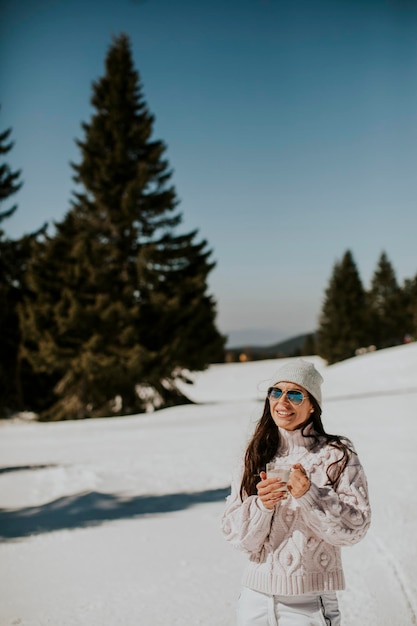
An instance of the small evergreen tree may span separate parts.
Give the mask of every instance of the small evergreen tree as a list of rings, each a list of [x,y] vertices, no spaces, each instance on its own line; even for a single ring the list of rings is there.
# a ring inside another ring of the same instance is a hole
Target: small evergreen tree
[[[319,320],[319,325],[316,336],[318,354],[330,364],[352,357],[357,349],[368,344],[369,335],[368,331],[369,319],[366,296],[352,253],[348,249],[341,260],[335,264],[332,275],[325,293],[325,297]]]
[[[22,309],[25,354],[35,369],[49,376],[55,397],[48,410],[43,412],[42,419],[64,419],[133,413],[185,400],[175,386],[175,379],[189,369],[203,369],[211,362],[222,359],[224,340],[215,327],[215,303],[207,293],[207,276],[213,267],[206,241],[195,242],[196,232],[178,234],[176,229],[181,222],[174,188],[168,185],[171,175],[163,155],[165,148],[162,142],[151,140],[153,119],[143,99],[139,77],[133,66],[128,37],[121,35],[115,39],[107,54],[105,75],[93,85],[92,104],[96,110],[89,124],[83,124],[85,139],[78,142],[83,159],[74,168],[79,189],[64,220],[56,226],[56,233],[37,246],[28,273],[28,284],[32,292]]]
[[[383,348],[402,343],[406,330],[407,325],[406,318],[406,309],[403,290],[398,285],[394,269],[385,252],[383,252],[380,257],[379,261],[371,282],[371,286],[368,294],[371,318],[372,338],[372,342],[378,348]]]
[[[12,171],[8,163],[2,163],[0,166],[0,202],[1,202],[13,195],[20,189],[22,184],[19,180],[21,174],[20,170],[16,171]],[[7,154],[13,147],[13,142],[7,143],[11,134],[11,129],[7,129],[2,133],[0,133],[0,155]],[[13,206],[0,213],[0,223],[5,219],[12,216],[18,205],[13,205]],[[4,232],[0,229],[0,236],[4,237]]]
[[[316,350],[316,338],[314,333],[311,333],[306,336],[301,352],[301,356],[306,356],[315,355],[317,351]]]
[[[406,279],[404,282],[403,292],[404,296],[404,308],[406,317],[405,326],[405,339],[409,341],[417,341],[417,273],[413,279]]]

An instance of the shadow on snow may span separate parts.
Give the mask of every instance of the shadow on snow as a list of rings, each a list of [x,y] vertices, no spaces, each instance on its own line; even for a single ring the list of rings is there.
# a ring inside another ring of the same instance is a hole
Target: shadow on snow
[[[0,467],[0,475],[8,473],[16,472],[21,471],[29,471],[54,468],[59,466],[56,464],[39,464],[35,465],[26,465],[6,467]]]
[[[15,539],[58,530],[80,528],[98,525],[104,522],[132,518],[140,516],[172,512],[182,510],[194,505],[224,500],[230,494],[230,487],[190,493],[178,493],[162,495],[144,495],[127,498],[115,495],[95,492],[66,496],[40,506],[11,510],[0,509],[0,539]]]

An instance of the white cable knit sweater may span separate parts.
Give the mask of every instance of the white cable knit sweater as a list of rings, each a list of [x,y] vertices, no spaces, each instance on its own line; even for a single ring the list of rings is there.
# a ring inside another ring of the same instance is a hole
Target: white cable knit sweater
[[[310,490],[297,500],[290,495],[271,511],[265,508],[257,496],[249,496],[242,502],[239,495],[240,477],[232,482],[232,491],[227,500],[222,522],[222,530],[227,540],[249,554],[250,560],[243,576],[242,584],[257,591],[277,595],[293,595],[340,590],[345,586],[341,560],[340,547],[354,544],[363,538],[370,524],[371,516],[365,474],[357,456],[353,454],[335,489],[327,485],[326,468],[335,460],[341,457],[341,451],[326,444],[321,447],[312,449],[310,439],[303,436],[301,430],[289,431],[280,428],[280,448],[277,455],[289,464],[302,463],[311,481]]]

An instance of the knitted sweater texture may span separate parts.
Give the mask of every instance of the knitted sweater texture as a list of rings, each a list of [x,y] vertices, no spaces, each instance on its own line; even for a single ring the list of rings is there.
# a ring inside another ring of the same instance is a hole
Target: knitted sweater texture
[[[303,436],[301,430],[289,431],[280,428],[280,446],[276,456],[290,465],[300,462],[306,470],[311,482],[310,490],[297,500],[290,495],[271,510],[266,509],[257,495],[246,497],[242,502],[239,494],[241,473],[233,480],[231,494],[227,499],[222,521],[222,529],[226,539],[249,555],[249,562],[243,576],[242,584],[257,591],[277,595],[294,595],[327,592],[344,589],[345,583],[341,560],[341,546],[353,545],[362,539],[369,528],[371,516],[366,477],[357,455],[353,453],[336,486],[329,486],[326,471],[330,464],[341,457],[341,451],[327,444],[324,439],[321,446],[312,445],[312,439]]]

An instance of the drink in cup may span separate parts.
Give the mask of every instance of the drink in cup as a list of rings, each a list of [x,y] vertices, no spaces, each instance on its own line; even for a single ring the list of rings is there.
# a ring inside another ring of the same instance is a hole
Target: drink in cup
[[[281,481],[287,483],[289,479],[291,471],[291,466],[289,465],[280,464],[275,462],[271,462],[266,464],[266,470],[267,478],[271,478],[280,477]],[[287,491],[287,487],[286,485],[279,491]]]

